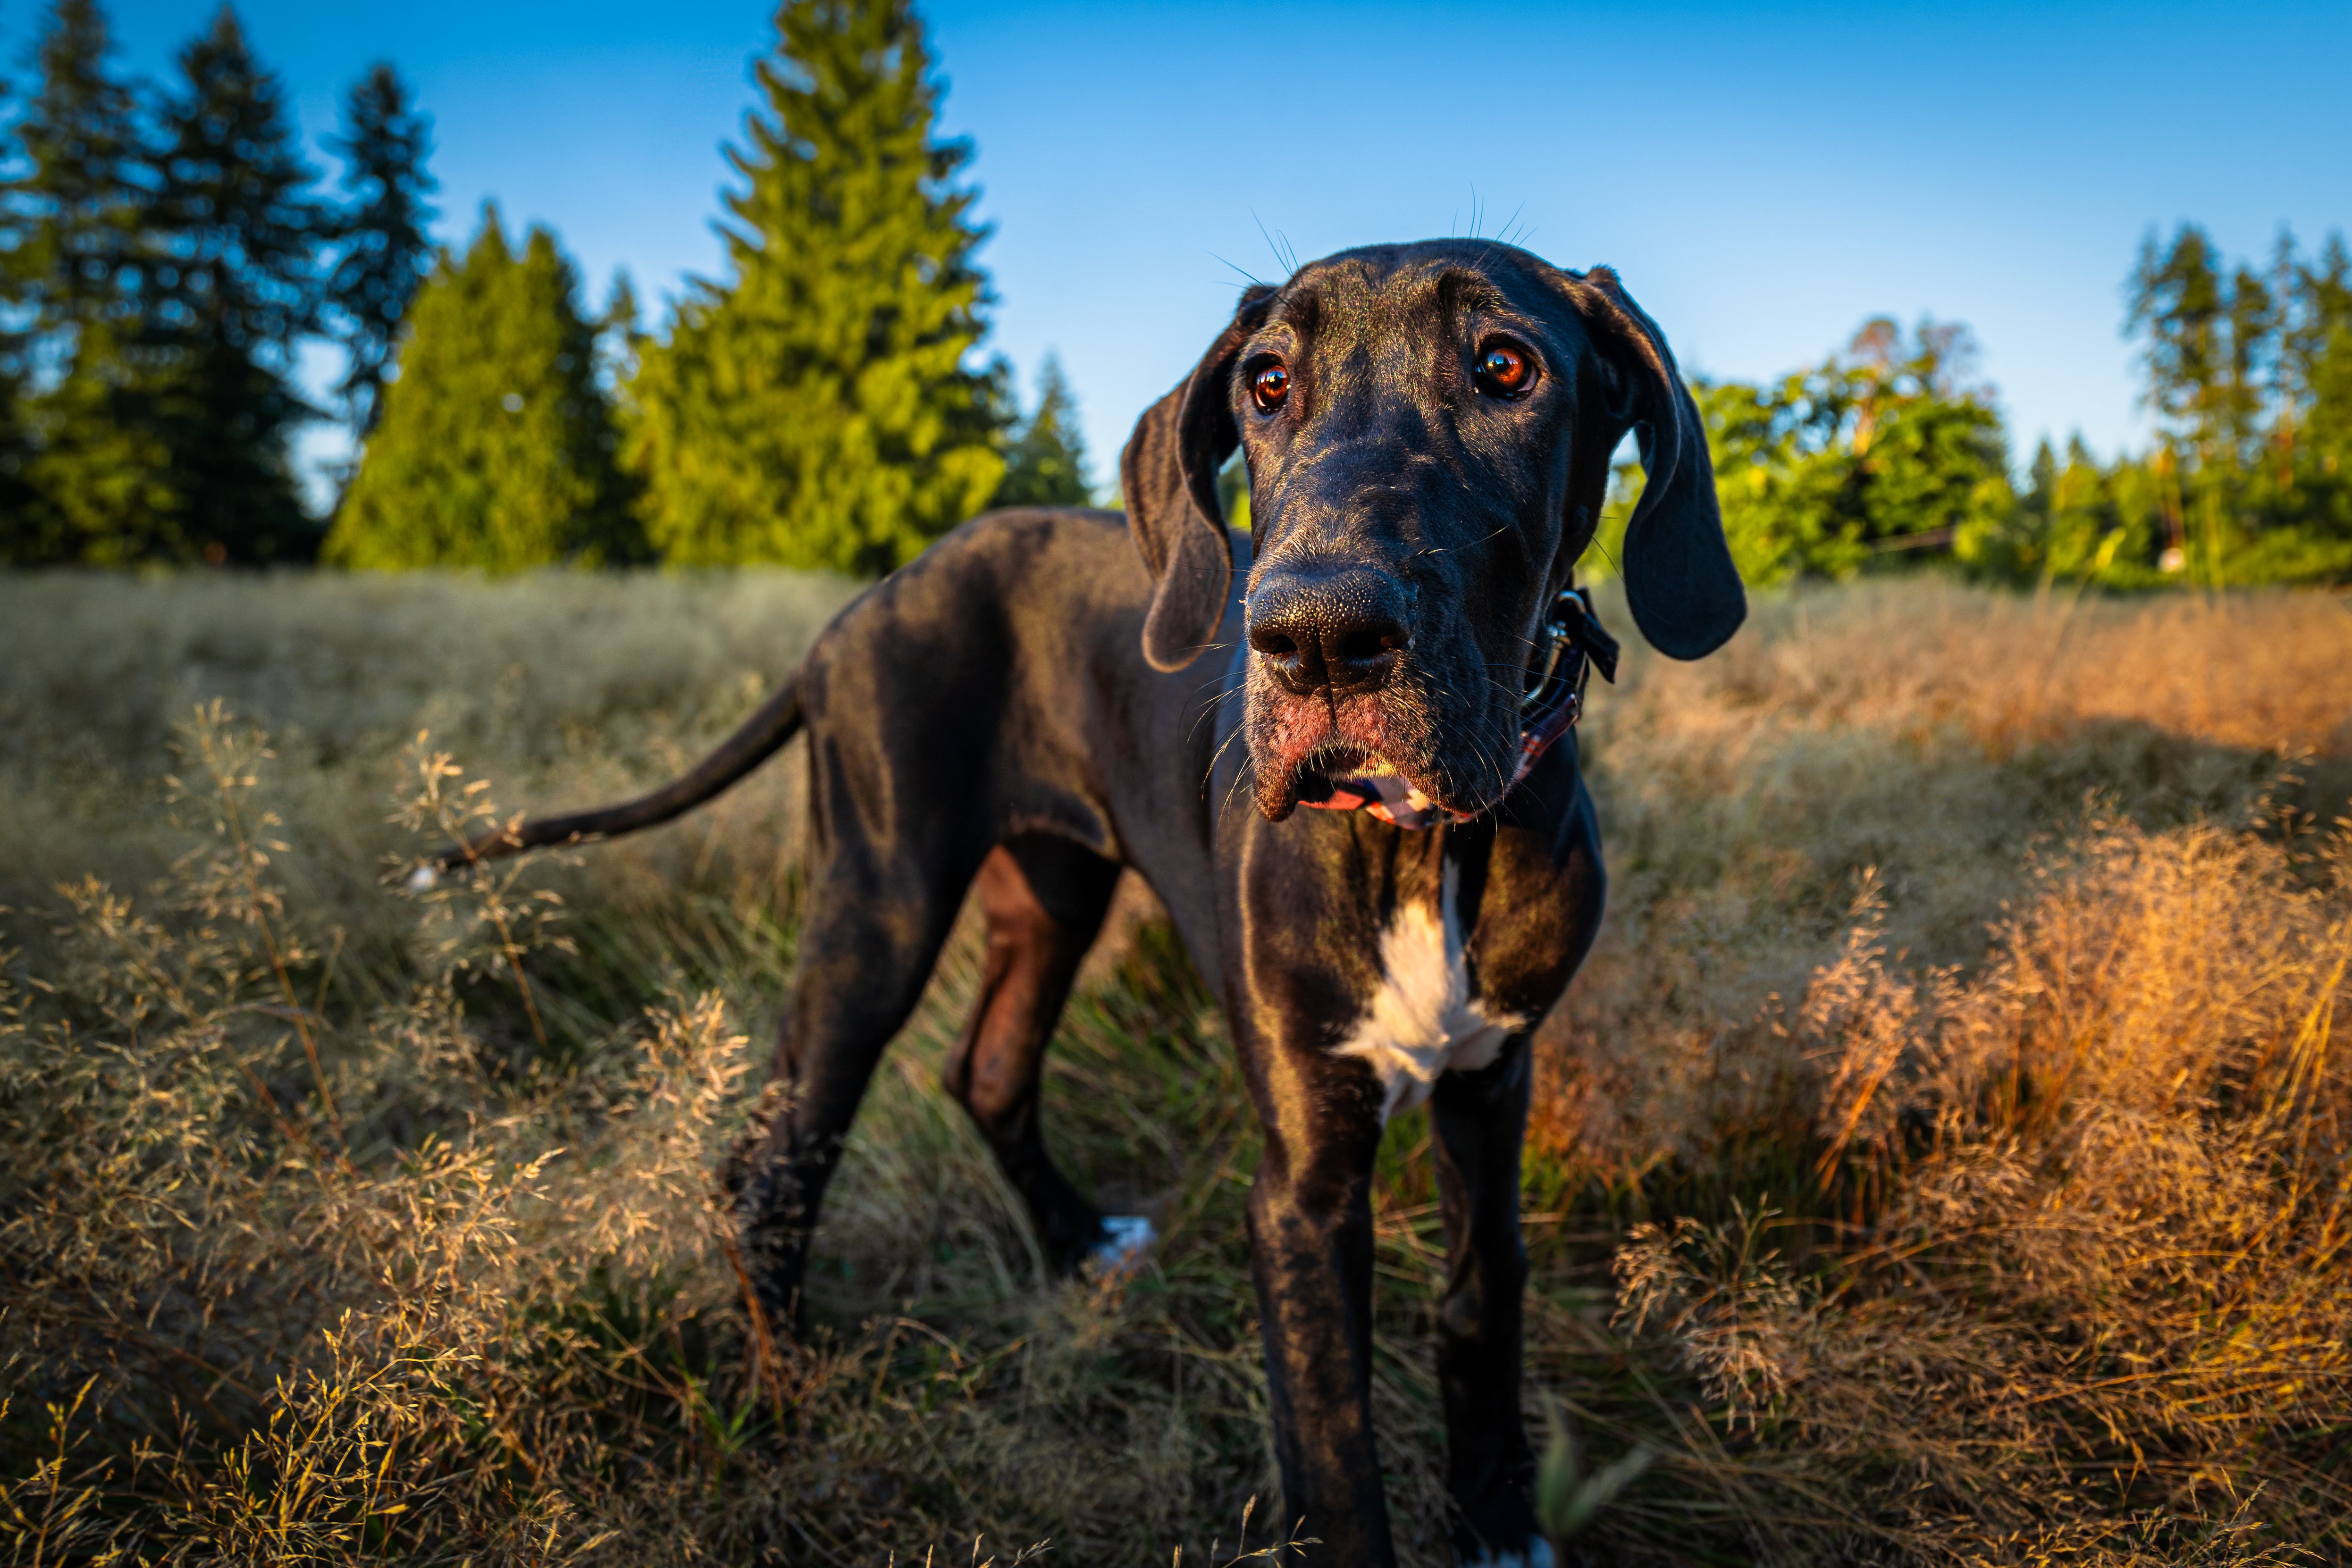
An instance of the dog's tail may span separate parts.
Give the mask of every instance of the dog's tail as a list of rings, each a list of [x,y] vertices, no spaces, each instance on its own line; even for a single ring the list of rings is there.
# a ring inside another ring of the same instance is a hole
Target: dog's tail
[[[722,792],[775,753],[802,728],[804,717],[796,673],[730,737],[688,771],[653,791],[615,805],[549,818],[527,820],[512,830],[497,829],[444,850],[413,874],[412,883],[427,886],[438,874],[539,847],[614,838],[667,821]]]

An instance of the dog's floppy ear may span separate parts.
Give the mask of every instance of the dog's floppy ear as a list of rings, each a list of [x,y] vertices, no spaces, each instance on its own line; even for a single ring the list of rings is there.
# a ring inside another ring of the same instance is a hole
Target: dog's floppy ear
[[[1612,423],[1634,428],[1646,480],[1625,536],[1622,570],[1629,605],[1644,637],[1661,652],[1679,659],[1696,659],[1718,648],[1741,624],[1747,612],[1744,589],[1725,539],[1704,424],[1661,331],[1624,290],[1613,269],[1601,266],[1580,277],[1570,273],[1571,295],[1609,371]]]
[[[1216,472],[1240,441],[1230,406],[1230,380],[1241,346],[1262,320],[1272,290],[1259,286],[1245,292],[1234,318],[1185,382],[1146,411],[1121,455],[1121,481],[1131,537],[1156,584],[1141,639],[1145,658],[1157,671],[1172,672],[1187,666],[1213,642],[1223,614],[1232,575],[1232,556],[1216,493]]]

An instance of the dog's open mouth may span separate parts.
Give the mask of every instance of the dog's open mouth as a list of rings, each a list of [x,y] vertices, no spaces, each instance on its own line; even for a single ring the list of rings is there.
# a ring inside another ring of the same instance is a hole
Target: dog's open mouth
[[[1322,699],[1289,697],[1261,688],[1251,695],[1248,727],[1256,804],[1269,821],[1283,821],[1303,800],[1318,800],[1329,795],[1329,779],[1349,773],[1398,772],[1384,745],[1386,726],[1378,703],[1358,699],[1335,704]]]
[[[1353,741],[1334,739],[1291,758],[1254,751],[1257,804],[1268,820],[1280,821],[1299,807],[1325,807],[1338,800],[1351,806],[1363,799],[1390,797],[1412,802],[1416,810],[1433,808],[1448,815],[1470,815],[1478,808],[1459,806],[1436,787],[1427,769],[1402,767],[1384,751]],[[1377,779],[1381,787],[1368,793],[1363,786]]]
[[[1336,742],[1319,748],[1302,760],[1300,767],[1302,778],[1319,775],[1324,778],[1400,774],[1402,770],[1385,756],[1370,748],[1346,742]]]
[[[1397,779],[1402,785],[1419,788],[1398,766],[1382,754],[1349,743],[1338,743],[1320,748],[1299,763],[1292,786],[1297,805],[1320,805],[1328,800],[1339,782],[1345,779],[1380,778]]]
[[[1332,699],[1327,692],[1303,695],[1285,690],[1262,669],[1251,672],[1245,727],[1256,804],[1267,820],[1281,822],[1301,805],[1324,805],[1338,791],[1365,798],[1366,789],[1345,790],[1346,780],[1381,780],[1379,799],[1412,797],[1416,808],[1433,807],[1453,819],[1472,815],[1493,802],[1477,795],[1476,772],[1446,764],[1450,752],[1482,750],[1443,730],[1438,707],[1423,691],[1416,671],[1401,667],[1376,691],[1355,692]]]

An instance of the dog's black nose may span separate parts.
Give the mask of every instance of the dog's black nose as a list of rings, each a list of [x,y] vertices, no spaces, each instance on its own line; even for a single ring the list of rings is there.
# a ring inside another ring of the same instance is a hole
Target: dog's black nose
[[[1384,680],[1408,641],[1403,589],[1391,575],[1362,566],[1321,567],[1301,566],[1282,570],[1264,580],[1248,600],[1249,643],[1285,688],[1302,695],[1328,688],[1333,695],[1375,686]]]

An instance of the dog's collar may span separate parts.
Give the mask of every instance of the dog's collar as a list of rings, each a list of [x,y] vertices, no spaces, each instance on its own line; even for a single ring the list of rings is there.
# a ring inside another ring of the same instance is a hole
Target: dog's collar
[[[1559,594],[1545,629],[1549,639],[1533,684],[1522,698],[1517,758],[1504,795],[1524,779],[1541,758],[1581,716],[1584,692],[1593,667],[1613,685],[1620,645],[1601,625],[1587,590],[1570,588]],[[1400,828],[1419,830],[1439,822],[1468,822],[1480,813],[1456,811],[1436,803],[1398,775],[1369,775],[1328,779],[1318,774],[1302,777],[1300,804],[1314,810],[1362,810]],[[1319,789],[1325,792],[1318,799],[1307,798]]]

